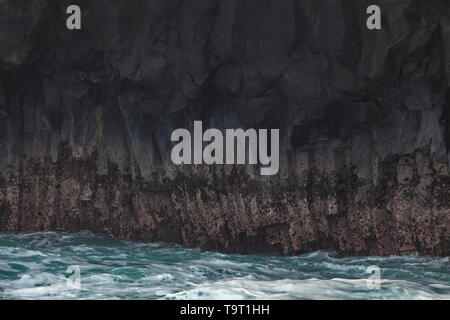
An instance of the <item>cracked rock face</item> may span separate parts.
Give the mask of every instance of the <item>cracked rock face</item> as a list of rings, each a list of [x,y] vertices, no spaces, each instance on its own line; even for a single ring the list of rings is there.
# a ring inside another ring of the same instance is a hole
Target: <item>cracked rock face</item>
[[[321,249],[346,254],[403,254],[416,251],[426,255],[450,255],[450,187],[449,164],[450,136],[450,3],[445,0],[366,1],[266,0],[206,0],[186,1],[164,0],[78,0],[82,13],[82,30],[69,32],[66,27],[66,9],[73,1],[39,0],[0,0],[0,231],[85,230],[145,241],[167,241],[214,250],[243,253],[272,252],[295,254]],[[170,159],[172,130],[192,127],[194,120],[202,120],[205,128],[280,128],[280,172],[274,176],[260,176],[256,166],[174,166]],[[382,11],[382,31],[367,31],[365,11],[370,4],[378,4]]]

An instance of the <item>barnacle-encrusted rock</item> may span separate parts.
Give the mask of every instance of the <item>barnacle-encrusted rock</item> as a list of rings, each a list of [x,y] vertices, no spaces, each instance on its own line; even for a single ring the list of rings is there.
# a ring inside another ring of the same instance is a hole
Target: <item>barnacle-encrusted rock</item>
[[[293,254],[322,249],[347,254],[401,254],[416,251],[428,255],[450,255],[450,187],[449,164],[450,136],[450,3],[446,0],[365,1],[267,0],[207,0],[187,1],[165,0],[78,0],[82,13],[82,30],[69,31],[66,27],[66,9],[73,1],[39,0],[0,0],[0,231],[57,230],[105,232],[122,237],[151,241],[165,241],[229,252],[275,252]],[[280,128],[280,173],[275,176],[260,176],[255,166],[174,166],[170,160],[170,133],[178,127],[191,128],[194,120],[202,120],[205,127],[228,128]],[[370,31],[365,27],[367,6],[376,2],[382,9],[382,29]]]

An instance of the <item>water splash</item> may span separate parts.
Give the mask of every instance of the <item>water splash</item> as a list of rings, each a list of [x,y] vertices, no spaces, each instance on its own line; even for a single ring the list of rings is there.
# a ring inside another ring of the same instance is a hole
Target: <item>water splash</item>
[[[154,244],[124,241],[90,234],[86,232],[71,234],[48,232],[23,234],[0,234],[0,299],[7,299],[450,299],[450,265],[448,257],[440,258],[422,257],[418,255],[382,257],[356,257],[338,258],[329,253],[319,252],[293,257],[253,255],[245,256],[206,252],[158,243]],[[380,266],[381,278],[379,290],[367,287],[367,268],[372,265]],[[80,288],[69,284],[75,274],[66,272],[69,266],[78,266],[80,270]]]

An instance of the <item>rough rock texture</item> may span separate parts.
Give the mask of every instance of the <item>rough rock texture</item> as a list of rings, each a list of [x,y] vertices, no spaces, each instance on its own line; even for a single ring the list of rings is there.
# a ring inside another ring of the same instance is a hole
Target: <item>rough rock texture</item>
[[[229,252],[276,252],[292,255],[318,249],[334,250],[342,254],[402,254],[416,251],[428,255],[450,255],[450,187],[449,164],[450,136],[450,2],[446,0],[276,0],[114,0],[0,0],[0,231],[57,230],[86,230],[134,239],[171,242]],[[174,166],[170,160],[170,133],[176,128],[192,128],[193,120],[203,120],[204,126],[223,128],[281,128],[280,171],[277,176],[261,177],[257,166]],[[382,31],[370,31],[365,27],[367,5],[380,4],[383,16]],[[78,3],[82,9],[82,31],[66,30],[66,7]]]

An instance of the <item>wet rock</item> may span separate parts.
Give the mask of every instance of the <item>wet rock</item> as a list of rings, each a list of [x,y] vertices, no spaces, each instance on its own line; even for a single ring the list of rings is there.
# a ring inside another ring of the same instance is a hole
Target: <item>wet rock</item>
[[[0,0],[0,223],[1,231],[54,230],[88,230],[133,239],[174,242],[189,246],[231,252],[276,252],[292,255],[319,249],[336,251],[342,254],[403,254],[415,251],[429,255],[450,255],[450,183],[449,170],[450,130],[449,80],[450,60],[450,4],[444,0],[378,1],[383,13],[382,31],[370,31],[365,28],[365,11],[370,1],[255,1],[161,1],[78,1],[82,11],[82,30],[70,32],[65,26],[65,10],[71,1],[46,1]],[[191,128],[194,120],[202,120],[205,127],[228,128],[280,128],[280,172],[277,176],[261,177],[253,166],[174,166],[170,159],[170,133],[177,128]]]

